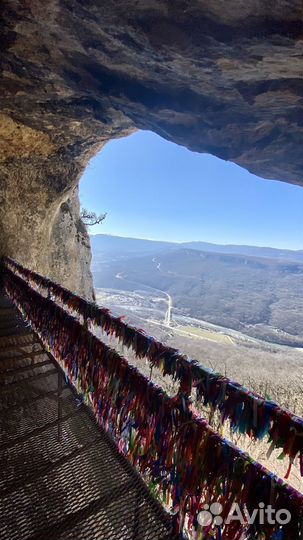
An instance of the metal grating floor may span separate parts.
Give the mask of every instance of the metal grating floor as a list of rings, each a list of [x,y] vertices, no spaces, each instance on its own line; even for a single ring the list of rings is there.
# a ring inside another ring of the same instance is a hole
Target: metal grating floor
[[[171,519],[150,494],[143,482],[124,457],[119,453],[110,437],[98,427],[87,407],[82,404],[70,387],[66,385],[60,370],[54,361],[43,349],[35,336],[26,325],[8,298],[0,290],[0,540],[44,539],[67,540],[171,540],[175,538],[171,533]]]

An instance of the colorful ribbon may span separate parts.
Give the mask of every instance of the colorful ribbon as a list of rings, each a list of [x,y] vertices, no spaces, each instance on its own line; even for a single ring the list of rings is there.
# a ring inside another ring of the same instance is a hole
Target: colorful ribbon
[[[159,493],[177,513],[179,527],[189,529],[192,535],[200,534],[197,517],[204,505],[218,502],[223,506],[222,518],[226,520],[220,526],[202,528],[206,536],[223,540],[240,540],[244,533],[267,540],[274,540],[280,535],[283,540],[298,540],[302,538],[303,496],[214,431],[204,419],[198,417],[190,408],[186,395],[181,393],[171,398],[160,388],[151,382],[124,358],[104,344],[74,317],[50,299],[43,296],[5,266],[4,281],[6,291],[62,367],[70,380],[92,408],[99,422],[113,435],[120,449],[147,480],[158,486]],[[277,511],[284,508],[291,513],[291,521],[280,528],[279,524],[247,524],[236,521],[225,523],[233,501],[251,513],[262,502],[273,507]]]
[[[16,272],[33,286],[39,289],[43,288],[46,292],[58,301],[71,313],[80,315],[86,320],[99,327],[109,335],[113,335],[125,346],[132,349],[138,358],[148,358],[152,366],[157,366],[161,371],[163,375],[169,374],[176,380],[180,381],[180,390],[189,396],[192,386],[196,387],[198,399],[203,400],[204,405],[211,405],[212,409],[220,411],[222,425],[228,419],[233,430],[245,434],[254,439],[263,439],[265,435],[269,437],[270,448],[282,448],[283,454],[288,456],[291,465],[298,455],[301,475],[303,477],[303,419],[297,416],[290,411],[233,381],[203,366],[196,361],[188,358],[175,349],[167,346],[126,323],[122,319],[111,315],[110,311],[84,299],[58,284],[24,267],[10,258],[4,258],[5,266]]]

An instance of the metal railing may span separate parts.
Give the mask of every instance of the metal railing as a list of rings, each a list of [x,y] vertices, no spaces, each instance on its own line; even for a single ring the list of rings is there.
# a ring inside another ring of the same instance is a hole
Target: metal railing
[[[45,278],[26,269],[11,259],[5,259],[4,264],[4,283],[7,292],[64,370],[67,376],[93,410],[98,422],[111,433],[120,449],[157,492],[161,499],[176,515],[179,530],[186,529],[195,535],[202,533],[207,537],[214,533],[221,539],[259,538],[273,539],[283,532],[281,538],[292,540],[302,538],[303,496],[213,430],[203,418],[199,417],[191,410],[188,395],[191,384],[186,379],[204,376],[212,387],[212,375],[200,366],[128,325],[105,310],[89,302]],[[148,356],[152,363],[164,366],[163,370],[179,379],[181,388],[176,396],[170,397],[162,389],[151,382],[124,358],[93,335],[81,321],[70,313],[76,313],[115,334],[132,347],[140,355]],[[239,391],[241,403],[247,395],[249,401],[264,409],[270,403],[270,422],[283,425],[287,416],[293,424],[283,446],[293,445],[292,430],[302,426],[302,420],[293,415],[226,379],[223,384],[229,388],[221,398],[227,403],[231,392]],[[291,514],[291,520],[282,526],[278,523],[249,524],[227,519],[234,502],[250,513],[262,503],[274,508],[276,512],[286,510]],[[222,506],[222,523],[199,524],[199,511],[215,502]],[[298,452],[302,451],[302,436],[298,436]],[[214,373],[214,389],[221,377]],[[260,418],[253,405],[254,422]],[[41,287],[50,294],[44,295],[38,291]]]
[[[5,264],[38,290],[43,290],[72,314],[77,313],[107,333],[113,335],[125,346],[132,349],[138,358],[147,358],[152,366],[156,366],[161,370],[163,375],[168,374],[180,382],[180,391],[189,396],[193,385],[196,389],[197,400],[203,400],[204,405],[210,405],[215,410],[220,411],[222,424],[229,419],[232,429],[255,439],[264,439],[267,435],[272,448],[282,448],[284,454],[289,456],[291,463],[298,456],[301,464],[301,473],[303,477],[303,419],[282,407],[275,402],[267,399],[232,380],[201,365],[198,361],[190,359],[175,349],[165,345],[125,322],[121,318],[113,316],[109,310],[86,300],[58,284],[24,267],[12,259],[6,258]]]

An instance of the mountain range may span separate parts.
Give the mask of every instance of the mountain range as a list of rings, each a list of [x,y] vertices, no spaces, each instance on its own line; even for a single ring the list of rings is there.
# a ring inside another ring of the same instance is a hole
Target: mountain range
[[[185,248],[214,253],[238,254],[250,256],[280,260],[287,260],[301,262],[303,263],[303,250],[294,250],[244,245],[236,245],[230,244],[226,245],[197,241],[181,243],[151,240],[118,236],[103,234],[91,235],[91,241],[93,256],[103,252],[106,254],[116,254],[124,256],[129,255],[133,256],[138,255]]]
[[[197,242],[183,244],[126,238],[104,235],[91,236],[93,256],[92,270],[96,287],[135,292],[144,288],[159,296],[159,291],[167,294],[172,298],[173,314],[187,316],[242,332],[253,337],[285,345],[303,346],[303,252],[252,246],[227,246]]]

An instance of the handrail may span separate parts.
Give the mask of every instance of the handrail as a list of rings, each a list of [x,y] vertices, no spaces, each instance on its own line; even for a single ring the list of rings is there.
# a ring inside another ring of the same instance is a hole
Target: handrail
[[[176,349],[166,346],[152,337],[124,322],[121,318],[115,317],[107,309],[88,301],[49,279],[37,273],[26,268],[12,259],[6,257],[3,264],[12,269],[29,282],[39,288],[43,287],[46,291],[74,313],[77,313],[103,329],[106,333],[114,335],[124,345],[132,348],[138,358],[147,357],[152,365],[158,366],[163,375],[169,374],[176,380],[180,380],[180,391],[187,395],[191,392],[192,386],[196,387],[198,399],[203,400],[205,405],[211,404],[212,408],[220,411],[222,424],[228,419],[232,428],[255,439],[262,439],[267,435],[271,444],[271,449],[282,448],[284,454],[289,456],[290,464],[286,478],[289,476],[291,464],[299,455],[301,476],[303,476],[303,419],[285,408],[279,406],[276,402],[268,400],[247,388],[183,355]]]
[[[43,296],[5,265],[4,284],[8,294],[63,368],[69,378],[93,409],[98,421],[113,434],[121,450],[140,471],[156,483],[163,499],[168,498],[178,515],[179,528],[183,527],[185,519],[188,528],[196,531],[198,527],[197,516],[204,503],[219,502],[223,507],[222,518],[226,518],[234,501],[251,512],[262,502],[273,507],[277,511],[284,508],[291,513],[291,521],[283,526],[283,540],[301,539],[303,512],[303,496],[214,431],[205,420],[196,416],[188,407],[182,395],[169,398],[163,390],[151,382],[124,358],[101,341],[74,317],[50,299]],[[218,538],[240,540],[243,531],[256,533],[255,526],[244,524],[238,521],[232,521],[218,526]],[[281,529],[279,524],[266,523],[259,526],[258,530],[266,540],[274,539]],[[206,536],[211,532],[208,525],[205,531]]]

